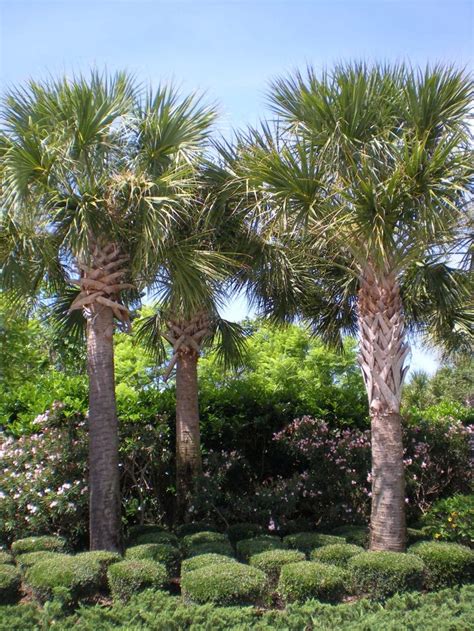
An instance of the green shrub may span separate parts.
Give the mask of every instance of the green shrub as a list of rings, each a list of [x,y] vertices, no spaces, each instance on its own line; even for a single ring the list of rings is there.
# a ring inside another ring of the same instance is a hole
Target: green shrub
[[[474,494],[468,495],[462,495],[458,494],[446,499],[435,502],[423,517],[424,531],[428,533],[432,538],[443,541],[450,541],[472,546],[474,545]]]
[[[213,553],[208,553],[186,559],[182,562],[181,569],[181,573],[182,577],[184,574],[209,565],[215,565],[227,563],[237,563],[236,559],[226,555],[221,555]]]
[[[318,548],[317,548],[312,551],[310,556],[311,560],[316,561],[321,563],[325,563],[342,567],[347,567],[349,559],[365,551],[363,547],[352,544],[332,544]]]
[[[127,601],[134,593],[148,588],[161,589],[166,585],[167,579],[167,571],[165,565],[148,560],[125,560],[110,566],[107,575],[110,588],[113,598]]]
[[[176,528],[175,532],[180,539],[188,535],[200,532],[218,532],[218,530],[213,524],[206,522],[193,522],[191,523],[183,524]]]
[[[135,525],[130,527],[128,533],[128,539],[132,540],[137,537],[144,534],[159,532],[167,532],[167,529],[163,526],[156,524],[143,524],[141,525]]]
[[[419,589],[423,586],[424,565],[421,559],[412,554],[384,551],[378,552],[363,552],[351,558],[348,562],[348,567],[352,575],[354,588],[360,593],[366,593],[371,597],[377,599],[383,599],[398,592],[408,591],[414,589]]]
[[[369,544],[370,531],[368,527],[363,526],[351,525],[345,525],[336,528],[331,531],[331,534],[342,537],[349,543],[367,548]]]
[[[238,558],[244,561],[248,561],[251,557],[262,552],[275,549],[285,549],[287,546],[279,537],[266,535],[261,535],[261,536],[239,541],[236,545],[236,550]]]
[[[182,541],[182,546],[184,550],[188,551],[195,546],[212,543],[219,542],[229,542],[228,537],[224,534],[211,531],[202,531],[184,536],[181,541]]]
[[[296,518],[298,519],[286,520],[282,521],[278,526],[278,534],[283,537],[287,535],[294,534],[301,532],[308,532],[314,530],[314,523],[310,520],[303,518]]]
[[[12,555],[6,551],[2,550],[0,550],[0,565],[11,564],[15,563],[14,562]]]
[[[419,541],[428,540],[432,538],[426,528],[420,528],[422,529],[414,528],[407,528],[407,540],[408,544],[413,544]]]
[[[0,565],[0,605],[8,604],[16,602],[19,598],[20,594],[21,579],[20,572],[13,566],[8,564]]]
[[[161,531],[153,531],[138,535],[129,541],[132,546],[139,545],[154,543],[155,544],[168,544],[177,547],[179,546],[179,541],[176,535],[172,533]]]
[[[135,560],[142,560],[146,559],[155,561],[163,564],[166,568],[169,577],[174,577],[179,575],[179,569],[181,557],[180,551],[175,547],[169,544],[143,544],[128,548],[125,553],[126,559]]]
[[[54,536],[39,536],[37,537],[30,537],[18,540],[13,542],[11,547],[12,551],[15,555],[39,551],[64,552],[66,548],[66,543],[63,538]]]
[[[420,542],[410,547],[409,552],[419,557],[425,563],[425,584],[428,589],[437,589],[448,586],[469,582],[474,578],[474,551],[465,546],[456,543],[440,542],[430,541],[432,542]]]
[[[188,572],[183,575],[181,583],[182,591],[185,600],[200,603],[213,603],[219,605],[244,605],[257,603],[263,595],[266,587],[266,577],[264,573],[256,568],[238,563],[223,563],[214,566],[210,565]]]
[[[73,601],[89,596],[97,592],[102,587],[103,568],[98,559],[88,556],[84,555],[70,556],[64,555],[59,562],[56,557],[40,560],[28,569],[24,580],[39,601],[44,602],[51,599],[58,590],[67,591]]]
[[[290,549],[296,549],[304,553],[309,556],[309,555],[313,549],[326,545],[341,543],[346,543],[345,538],[339,536],[323,534],[312,532],[302,532],[286,536],[283,540]]]
[[[68,555],[62,553],[56,552],[51,552],[42,550],[42,551],[27,553],[19,555],[15,558],[16,563],[21,570],[24,571],[38,562],[47,559],[52,559],[56,558],[67,557]]]
[[[239,540],[249,539],[264,533],[264,529],[260,524],[256,524],[244,522],[231,525],[227,530],[227,535],[232,544],[236,544]]]
[[[187,558],[198,556],[211,553],[233,557],[234,555],[234,551],[229,541],[215,541],[217,542],[204,543],[197,545],[192,546],[192,547],[187,554]]]
[[[282,567],[278,584],[278,592],[287,603],[296,602],[302,602],[309,599],[315,598],[322,601],[333,602],[342,598],[346,594],[347,573],[341,568],[311,561],[302,561],[297,563],[291,563]]]
[[[120,562],[122,558],[120,554],[114,552],[101,550],[95,551],[88,551],[80,553],[75,556],[75,559],[80,562],[93,564],[98,562],[100,569],[100,587],[107,587],[107,573],[108,567],[114,563]]]
[[[274,549],[276,550],[270,550],[251,556],[249,561],[250,565],[259,569],[264,572],[267,576],[271,585],[276,585],[278,581],[282,567],[289,563],[294,563],[305,560],[305,554],[296,550]]]

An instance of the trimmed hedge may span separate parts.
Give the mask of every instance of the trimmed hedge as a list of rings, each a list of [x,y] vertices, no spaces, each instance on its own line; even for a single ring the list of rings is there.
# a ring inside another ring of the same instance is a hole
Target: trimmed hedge
[[[135,593],[148,588],[161,589],[166,585],[168,577],[166,568],[163,564],[148,560],[125,560],[110,566],[107,573],[108,581],[111,593],[114,599],[126,601]]]
[[[39,551],[62,552],[66,551],[66,543],[63,538],[55,536],[40,536],[36,537],[30,537],[14,541],[11,546],[13,554],[16,555]]]
[[[140,545],[153,543],[154,544],[168,544],[177,547],[179,546],[179,542],[178,538],[175,534],[163,531],[152,531],[138,535],[132,539],[130,539],[130,545]]]
[[[305,560],[305,554],[296,550],[274,549],[276,550],[269,550],[252,556],[249,561],[250,565],[261,570],[266,574],[271,585],[276,585],[278,581],[282,567],[287,564],[299,562]]]
[[[194,547],[199,545],[225,542],[228,543],[229,541],[227,536],[221,533],[217,533],[212,531],[201,531],[199,532],[184,536],[181,541],[181,544],[184,550],[188,551]]]
[[[229,539],[231,543],[235,545],[239,541],[246,539],[253,538],[259,535],[264,534],[264,529],[261,525],[253,523],[245,522],[230,525],[226,532]]]
[[[51,599],[54,595],[55,590],[67,591],[71,600],[75,601],[93,594],[102,587],[104,568],[97,558],[87,556],[91,553],[85,553],[75,556],[69,556],[65,555],[61,558],[59,564],[56,557],[48,558],[39,561],[29,568],[26,573],[25,582],[32,590],[36,598],[41,602]]]
[[[285,543],[279,538],[275,536],[266,535],[262,535],[254,538],[247,539],[237,542],[236,546],[236,550],[238,558],[244,561],[248,561],[253,556],[262,552],[275,549],[286,549],[287,547]]]
[[[193,522],[191,523],[183,524],[176,528],[175,532],[178,537],[181,538],[195,533],[207,531],[208,532],[218,532],[218,530],[213,524],[206,522]]]
[[[3,550],[0,550],[0,565],[11,564],[15,563],[11,554]]]
[[[347,572],[338,567],[312,561],[302,561],[297,563],[291,563],[282,567],[278,585],[278,592],[287,603],[300,602],[314,598],[326,602],[335,602],[339,600],[346,594]]]
[[[68,555],[62,553],[56,552],[51,552],[42,550],[40,551],[22,554],[17,556],[15,560],[17,565],[22,571],[26,571],[30,567],[34,565],[38,562],[47,559],[57,559],[63,557],[67,557]]]
[[[237,563],[236,559],[229,556],[212,553],[208,553],[186,559],[182,562],[181,569],[181,573],[182,577],[186,573],[211,565],[213,566],[226,563]]]
[[[265,591],[267,582],[265,574],[259,569],[239,563],[230,562],[214,566],[210,565],[185,573],[181,581],[182,593],[186,601],[203,604],[208,603],[219,605],[243,605],[256,604],[262,597]]]
[[[0,605],[4,605],[14,603],[20,598],[21,577],[19,570],[10,564],[2,564],[0,567]]]
[[[326,545],[337,544],[343,544],[347,541],[342,537],[331,535],[312,532],[302,532],[286,536],[283,540],[290,549],[296,549],[304,553],[308,556],[313,549]]]
[[[467,583],[474,579],[474,551],[460,544],[445,542],[420,542],[410,547],[408,551],[421,559],[425,565],[425,586],[429,589],[438,589],[442,587],[447,587],[458,584]]]
[[[132,540],[141,535],[146,534],[158,532],[168,532],[167,528],[161,525],[157,524],[143,524],[141,525],[137,525],[131,526],[128,532],[128,540]]]
[[[348,568],[352,575],[354,588],[360,593],[366,593],[374,599],[383,599],[396,593],[422,588],[423,583],[425,566],[422,560],[413,554],[384,551],[376,552],[363,552],[351,558],[348,562]]]
[[[343,544],[333,544],[314,549],[310,556],[311,560],[328,564],[335,565],[346,568],[349,560],[349,559],[365,551],[363,547],[352,544]]]
[[[143,544],[128,548],[125,553],[125,558],[132,560],[142,560],[146,559],[155,561],[163,564],[166,568],[169,577],[175,577],[179,575],[179,569],[181,558],[181,553],[177,548],[169,544]]]
[[[344,538],[346,542],[366,548],[367,548],[369,544],[370,532],[369,528],[365,526],[349,525],[345,525],[336,528],[331,531],[332,535],[340,536]]]
[[[75,559],[81,562],[88,563],[98,563],[100,570],[100,587],[107,587],[107,571],[109,566],[122,560],[122,558],[120,554],[113,552],[101,550],[89,551],[80,553],[75,556]]]
[[[234,556],[234,551],[230,542],[226,541],[218,541],[214,542],[206,543],[192,546],[186,555],[187,558],[189,558],[206,554],[217,554],[232,557]]]

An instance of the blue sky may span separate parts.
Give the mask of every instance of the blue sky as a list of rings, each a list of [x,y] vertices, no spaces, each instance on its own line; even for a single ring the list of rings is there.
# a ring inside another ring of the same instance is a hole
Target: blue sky
[[[319,69],[341,60],[356,59],[387,61],[408,61],[415,65],[424,65],[428,62],[448,62],[460,66],[472,67],[473,39],[473,2],[466,0],[311,0],[55,0],[0,0],[0,79],[2,90],[32,78],[38,78],[53,74],[87,71],[90,67],[131,70],[141,80],[155,84],[172,79],[185,90],[205,90],[210,100],[217,101],[221,109],[221,129],[225,134],[233,127],[256,122],[265,115],[265,91],[270,79],[309,63]],[[412,368],[423,367],[432,371],[436,363],[432,355],[413,349]],[[237,300],[225,314],[237,319],[246,314],[245,301]]]

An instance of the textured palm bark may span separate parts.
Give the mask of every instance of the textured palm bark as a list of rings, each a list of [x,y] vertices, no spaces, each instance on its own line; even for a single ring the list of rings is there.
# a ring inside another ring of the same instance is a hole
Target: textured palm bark
[[[198,386],[197,371],[198,353],[194,350],[182,350],[178,354],[176,366],[176,490],[177,494],[176,501],[176,518],[180,521],[186,521],[189,517],[189,505],[196,488],[196,484],[202,472],[202,465],[200,443],[199,411],[198,404]]]
[[[95,304],[89,309],[87,328],[87,349],[89,384],[89,496],[90,518],[90,550],[122,551],[121,535],[121,516],[120,483],[118,461],[118,425],[115,395],[113,342],[114,316],[112,309],[106,305]]]
[[[390,273],[376,275],[369,267],[364,272],[360,282],[359,296],[360,362],[368,395],[372,433],[372,497],[370,550],[381,550],[404,551],[406,547],[405,492],[402,433],[400,411],[401,389],[407,368],[403,366],[409,349],[405,341],[403,311],[398,282],[395,275]]]

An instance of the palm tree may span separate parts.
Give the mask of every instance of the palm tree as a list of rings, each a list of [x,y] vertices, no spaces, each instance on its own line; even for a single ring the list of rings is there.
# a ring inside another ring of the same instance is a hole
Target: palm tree
[[[0,144],[4,236],[2,240],[2,285],[12,291],[40,292],[44,287],[55,293],[77,282],[79,291],[69,310],[82,310],[87,320],[87,360],[89,380],[89,453],[90,549],[121,550],[121,535],[117,418],[114,386],[113,335],[116,324],[127,330],[131,327],[127,304],[135,299],[145,270],[157,267],[168,246],[168,236],[175,221],[186,209],[187,190],[194,176],[194,166],[207,140],[215,113],[194,96],[182,98],[172,89],[161,86],[156,93],[143,94],[124,73],[108,78],[93,72],[89,79],[82,77],[39,83],[32,82],[26,87],[10,92],[5,99],[2,115],[3,133]]]
[[[305,267],[316,285],[339,268],[341,273],[334,279],[345,304],[354,306],[359,336],[360,362],[369,401],[372,430],[372,480],[371,550],[405,550],[404,474],[400,408],[401,389],[407,369],[407,325],[435,325],[445,336],[450,326],[444,314],[455,315],[447,296],[457,299],[465,283],[460,281],[451,292],[444,281],[432,295],[425,295],[431,281],[447,279],[448,261],[466,247],[468,230],[467,199],[473,170],[467,121],[473,84],[460,71],[439,67],[418,72],[403,66],[370,68],[362,64],[336,67],[334,71],[318,77],[312,68],[305,74],[275,81],[270,92],[270,104],[279,120],[274,129],[267,125],[262,131],[251,130],[240,142],[240,166],[234,180],[255,194],[252,212],[274,224],[275,238],[292,238],[314,263]],[[329,323],[310,307],[312,303],[303,297],[301,312],[312,317],[320,331]],[[419,269],[424,281],[418,284],[430,308],[425,313],[410,280],[416,277]]]

